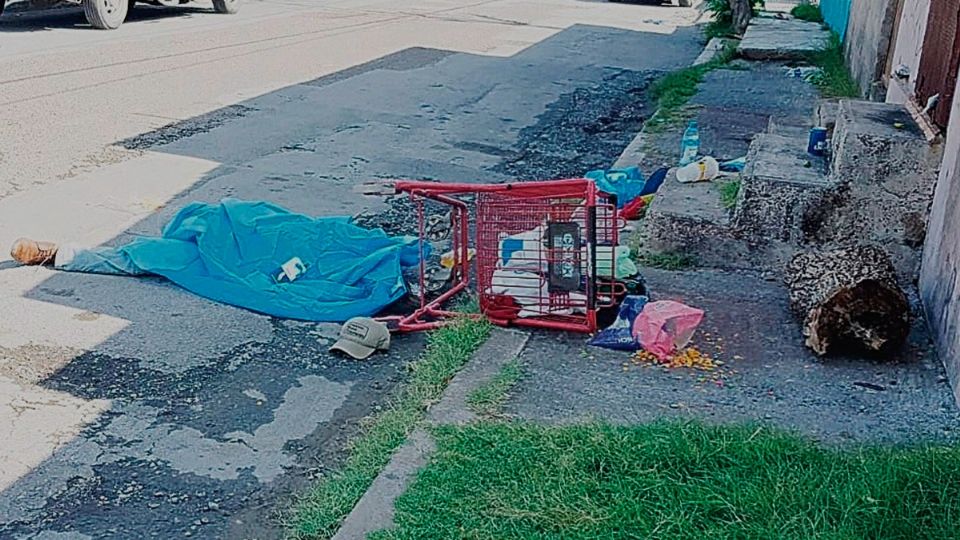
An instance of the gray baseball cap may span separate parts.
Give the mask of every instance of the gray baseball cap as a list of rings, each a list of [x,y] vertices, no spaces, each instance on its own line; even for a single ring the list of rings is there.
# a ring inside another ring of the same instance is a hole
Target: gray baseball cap
[[[330,351],[340,351],[358,360],[366,359],[378,350],[388,350],[390,345],[390,333],[386,325],[373,319],[364,317],[349,319],[341,328],[338,341],[331,346]]]

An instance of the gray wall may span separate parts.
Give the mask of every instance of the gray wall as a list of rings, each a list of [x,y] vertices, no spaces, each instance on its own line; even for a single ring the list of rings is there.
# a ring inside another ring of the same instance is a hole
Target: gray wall
[[[944,148],[944,158],[929,220],[920,281],[920,288],[928,322],[934,335],[940,356],[946,368],[955,395],[960,403],[960,304],[960,121],[955,121],[949,129]],[[960,92],[957,92],[953,105],[953,118],[960,118]]]
[[[895,23],[897,0],[852,0],[850,17],[844,42],[844,51],[851,73],[858,84],[863,95],[883,99],[883,93],[877,93],[873,83],[886,80],[885,67]]]

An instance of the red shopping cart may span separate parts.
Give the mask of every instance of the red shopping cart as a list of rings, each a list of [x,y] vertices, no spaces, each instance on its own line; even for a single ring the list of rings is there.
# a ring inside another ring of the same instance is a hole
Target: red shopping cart
[[[476,262],[476,284],[482,313],[495,324],[526,326],[588,333],[597,331],[597,311],[613,305],[622,288],[615,280],[616,270],[615,249],[621,224],[613,198],[597,189],[594,182],[584,179],[502,184],[443,184],[431,182],[397,182],[396,192],[408,194],[415,210],[419,234],[421,259],[418,280],[417,306],[411,314],[386,317],[381,319],[397,331],[415,331],[435,328],[457,314],[443,308],[444,304],[472,285],[471,263]],[[439,248],[450,254],[452,265],[443,292],[431,298],[427,285],[431,273],[427,255]],[[442,207],[443,234],[437,235],[436,206]],[[444,239],[445,246],[434,246],[437,236]],[[427,212],[428,204],[434,207],[434,213]]]

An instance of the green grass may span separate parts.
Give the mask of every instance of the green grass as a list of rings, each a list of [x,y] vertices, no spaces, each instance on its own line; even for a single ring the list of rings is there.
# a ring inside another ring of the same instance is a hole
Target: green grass
[[[809,57],[810,62],[820,68],[821,72],[813,77],[812,82],[819,87],[821,94],[825,97],[849,97],[860,98],[861,94],[859,87],[851,75],[844,58],[842,45],[837,34],[833,32],[827,48]]]
[[[647,253],[641,253],[637,258],[637,262],[642,266],[665,270],[676,271],[685,269],[696,266],[698,261],[695,256],[688,254],[670,251],[665,252]]]
[[[716,37],[728,37],[735,36],[732,26],[732,16],[730,6],[728,0],[706,0],[706,10],[712,13],[711,21],[704,27],[704,34],[708,39]],[[752,9],[755,14],[766,5],[764,0],[751,0]]]
[[[492,417],[499,414],[502,406],[508,396],[508,392],[512,389],[522,376],[523,372],[519,362],[515,359],[503,365],[498,374],[492,379],[472,392],[467,398],[466,403],[469,409],[478,415],[486,417]]]
[[[550,427],[522,423],[487,422],[461,427],[437,428],[438,452],[408,491],[397,500],[396,529],[371,535],[377,540],[484,539],[622,539],[633,538],[681,540],[722,539],[850,539],[956,539],[960,533],[960,451],[957,447],[828,449],[788,434],[751,427],[709,427],[695,423],[661,423],[632,427],[597,425]]]
[[[811,22],[823,23],[824,21],[820,8],[815,5],[805,3],[795,6],[791,11],[791,13],[795,18]]]
[[[726,65],[734,57],[734,47],[727,44],[714,60],[697,66],[691,66],[671,72],[654,82],[651,88],[651,93],[657,104],[657,111],[645,124],[644,129],[653,132],[661,130],[684,120],[690,115],[688,104],[691,98],[696,95],[699,86],[708,72]]]
[[[736,205],[737,200],[741,185],[739,180],[723,182],[717,184],[720,192],[721,204],[728,210],[733,209]]]
[[[731,37],[735,35],[732,25],[729,19],[713,19],[704,26],[704,34],[707,39]]]
[[[464,319],[429,334],[427,347],[421,359],[412,364],[410,379],[400,388],[386,408],[369,419],[365,424],[361,435],[352,441],[346,462],[340,470],[321,480],[298,503],[286,520],[290,537],[300,539],[332,537],[344,516],[350,511],[391,456],[421,419],[427,406],[438,399],[449,381],[487,337],[492,327],[484,320]]]

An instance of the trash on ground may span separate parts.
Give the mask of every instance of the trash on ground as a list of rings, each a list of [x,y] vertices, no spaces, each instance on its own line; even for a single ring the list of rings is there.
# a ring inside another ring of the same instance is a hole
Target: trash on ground
[[[597,263],[596,272],[598,276],[606,278],[614,277],[618,280],[629,278],[638,274],[639,270],[631,256],[631,250],[629,246],[597,246]],[[586,264],[585,256],[582,264]]]
[[[910,306],[906,295],[898,284],[895,270],[885,251],[877,246],[861,246],[830,251],[800,253],[786,267],[785,281],[790,290],[791,307],[802,322],[807,346],[820,356],[835,350],[859,349],[886,354],[894,351],[906,340],[911,324]]]
[[[662,185],[666,178],[669,171],[669,167],[662,167],[655,171],[647,180],[643,190],[640,194],[640,197],[644,197],[655,194]]]
[[[642,195],[648,194],[645,189],[647,183],[637,166],[621,169],[595,170],[587,172],[584,177],[595,182],[600,190],[616,197],[617,207],[622,208],[629,202]]]
[[[804,66],[802,67],[785,67],[784,72],[787,77],[800,79],[806,81],[813,81],[822,74],[822,68],[811,66]]]
[[[697,120],[691,120],[682,137],[681,144],[681,148],[679,166],[683,167],[696,161],[700,151],[700,138],[698,124]]]
[[[692,338],[704,315],[704,311],[673,301],[659,301],[646,304],[643,310],[635,320],[633,330],[634,337],[644,350],[661,359],[665,359],[676,351],[684,348]]]
[[[814,127],[810,130],[807,150],[810,155],[822,156],[826,153],[827,145],[828,132],[827,128],[821,127]]]
[[[293,257],[280,267],[280,272],[275,279],[279,283],[284,281],[293,282],[299,277],[307,271],[306,266],[299,257]]]
[[[745,167],[746,163],[746,156],[744,156],[739,158],[721,162],[719,165],[719,170],[722,172],[742,172]]]
[[[165,226],[160,237],[141,237],[119,247],[87,249],[22,240],[14,246],[35,247],[36,257],[21,257],[16,260],[29,264],[53,263],[56,268],[68,271],[135,276],[152,275],[161,276],[194,293],[212,300],[279,317],[322,322],[339,322],[358,316],[374,315],[406,294],[402,268],[418,265],[421,252],[416,237],[388,237],[382,230],[371,230],[352,225],[346,217],[312,218],[266,202],[226,199],[217,204],[193,203],[180,210]]]
[[[676,171],[677,180],[682,183],[692,183],[696,182],[709,181],[717,177],[720,172],[720,166],[715,158],[707,156],[680,168]]]
[[[330,347],[330,351],[339,351],[359,360],[367,359],[377,351],[387,351],[390,346],[390,332],[386,325],[376,320],[365,317],[357,317],[349,320],[341,327],[338,340]]]
[[[624,207],[621,212],[622,217],[627,220],[635,220],[639,219],[644,215],[645,209],[649,207],[656,195],[652,195],[641,196],[636,198],[625,206]]]
[[[609,326],[600,332],[588,342],[588,345],[617,350],[630,351],[636,351],[641,347],[633,335],[633,326],[636,319],[643,310],[648,301],[647,296],[626,296],[621,303],[617,319]]]
[[[459,261],[462,256],[462,250],[457,250],[456,254],[453,249],[441,255],[441,266],[447,269],[450,269]],[[467,261],[472,261],[476,254],[476,250],[472,248],[466,249]]]
[[[644,363],[664,366],[670,368],[686,368],[707,371],[714,371],[724,364],[723,362],[712,358],[695,347],[686,347],[666,356],[662,357],[645,350],[638,351],[633,357],[637,363]]]
[[[852,385],[877,392],[881,392],[886,390],[885,386],[877,384],[864,381],[854,381]]]
[[[647,207],[651,204],[655,194],[666,179],[669,169],[665,167],[659,169],[652,174],[647,180],[643,190],[637,197],[623,205],[620,214],[624,219],[631,220],[639,219],[642,215]]]

